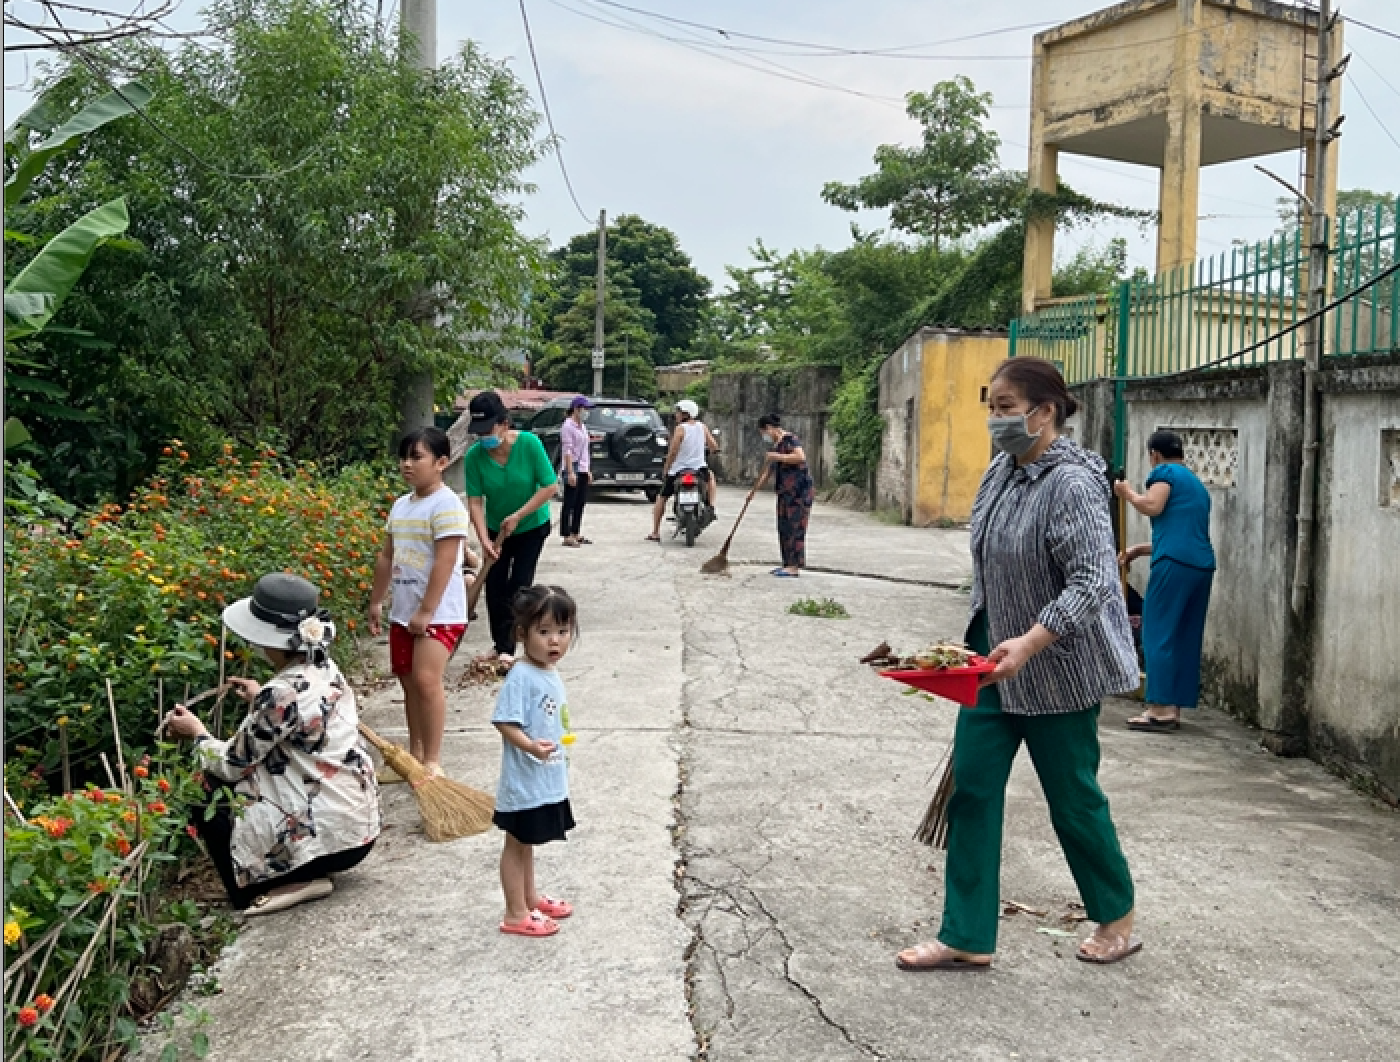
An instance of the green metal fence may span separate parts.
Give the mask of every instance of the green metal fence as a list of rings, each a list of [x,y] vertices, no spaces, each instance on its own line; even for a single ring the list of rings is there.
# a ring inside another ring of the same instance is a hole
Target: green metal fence
[[[1150,378],[1219,363],[1231,368],[1300,358],[1303,330],[1291,327],[1306,315],[1308,251],[1300,232],[1294,231],[1165,272],[1151,281],[1124,280],[1109,297],[1079,297],[1054,303],[1012,322],[1011,356],[1038,356],[1060,363],[1069,384],[1100,378]],[[1400,351],[1400,273],[1372,285],[1371,281],[1400,257],[1400,231],[1395,200],[1339,217],[1331,257],[1332,298],[1356,294],[1332,313],[1325,329],[1326,355],[1342,357]],[[1229,355],[1250,348],[1236,360]]]

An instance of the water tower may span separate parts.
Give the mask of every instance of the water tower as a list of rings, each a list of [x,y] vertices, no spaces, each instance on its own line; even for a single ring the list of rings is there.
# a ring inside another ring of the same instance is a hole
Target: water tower
[[[1300,188],[1311,185],[1319,20],[1317,10],[1271,0],[1129,0],[1037,34],[1033,48],[1029,175],[1031,187],[1050,192],[1056,187],[1058,158],[1061,152],[1140,164],[1159,170],[1158,272],[1195,261],[1200,169],[1204,166],[1304,148]],[[1031,221],[1026,234],[1023,312],[1030,313],[1052,296],[1054,220]],[[1334,215],[1337,151],[1330,151],[1326,213]],[[1330,29],[1331,55],[1342,55],[1341,22]],[[1334,101],[1341,82],[1333,81]]]

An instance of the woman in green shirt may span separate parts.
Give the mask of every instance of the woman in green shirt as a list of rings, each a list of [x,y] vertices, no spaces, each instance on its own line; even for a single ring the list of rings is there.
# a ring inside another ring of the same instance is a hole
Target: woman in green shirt
[[[488,556],[493,560],[484,588],[494,647],[481,658],[513,663],[516,644],[511,605],[518,591],[534,584],[537,562],[550,531],[548,501],[555,494],[556,476],[543,444],[531,432],[512,430],[505,405],[495,391],[483,391],[470,399],[470,432],[478,438],[463,459],[465,485],[472,523]]]

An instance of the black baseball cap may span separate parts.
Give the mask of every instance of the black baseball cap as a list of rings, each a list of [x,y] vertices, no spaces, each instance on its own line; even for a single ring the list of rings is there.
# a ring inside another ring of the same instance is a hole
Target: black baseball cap
[[[490,433],[496,425],[509,419],[508,411],[499,395],[494,391],[481,391],[471,399],[468,406],[471,417],[468,430],[472,435],[483,436]]]

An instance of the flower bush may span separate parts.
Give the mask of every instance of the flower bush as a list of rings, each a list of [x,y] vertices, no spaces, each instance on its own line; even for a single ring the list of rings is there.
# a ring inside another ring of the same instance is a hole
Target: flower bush
[[[59,764],[59,727],[65,726],[75,778],[103,781],[96,754],[113,750],[113,737],[105,683],[111,682],[124,744],[140,749],[152,744],[160,683],[166,705],[217,684],[222,606],[248,593],[258,577],[270,571],[292,571],[316,582],[342,633],[334,648],[341,657],[353,652],[353,634],[367,602],[376,554],[389,504],[401,488],[386,475],[361,467],[324,477],[315,466],[286,463],[270,450],[239,453],[229,444],[213,469],[193,470],[179,440],[172,440],[158,473],[123,505],[111,504],[76,517],[67,534],[55,524],[10,520],[5,534],[5,692],[7,784],[11,777],[10,762],[30,773],[36,766],[53,784]],[[232,674],[247,671],[252,650],[231,638],[222,650]]]
[[[159,912],[156,892],[166,879],[161,869],[195,847],[186,834],[187,807],[204,799],[202,785],[188,770],[167,769],[146,761],[134,765],[131,792],[89,786],[81,791],[32,803],[25,824],[8,815],[4,831],[6,894],[4,949],[11,990],[7,996],[5,1054],[11,1058],[106,1058],[135,1039],[136,1025],[130,998],[133,977],[142,974],[148,944],[157,924],[171,919],[170,911]]]

